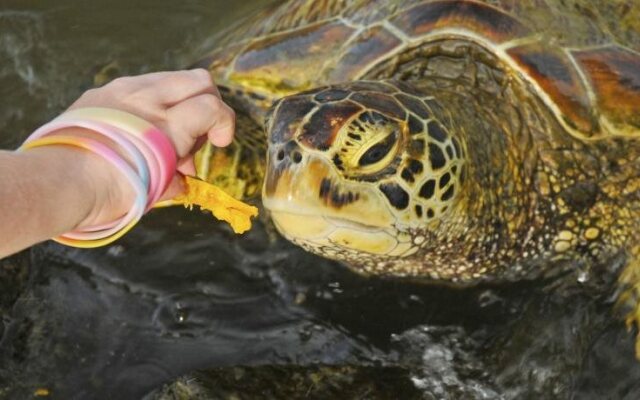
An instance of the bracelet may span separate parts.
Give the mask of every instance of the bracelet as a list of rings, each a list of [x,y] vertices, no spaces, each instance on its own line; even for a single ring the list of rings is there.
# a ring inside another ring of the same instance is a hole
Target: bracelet
[[[171,141],[164,133],[148,122],[134,115],[118,110],[106,108],[81,108],[68,111],[36,130],[19,149],[27,149],[40,146],[61,144],[79,147],[101,156],[118,168],[133,186],[136,193],[136,199],[132,208],[122,217],[114,221],[97,226],[87,227],[61,235],[52,240],[75,247],[88,248],[98,247],[111,243],[124,235],[138,222],[143,215],[155,205],[170,183],[175,173],[177,162],[176,152]],[[109,146],[95,139],[57,134],[60,130],[72,127],[79,127],[88,129],[107,138],[117,145],[130,156],[131,165]]]
[[[153,192],[158,189],[150,187],[158,181],[156,159],[151,155],[146,147],[139,146],[123,133],[108,125],[92,121],[84,120],[58,120],[56,119],[38,129],[30,135],[25,144],[40,138],[56,136],[57,131],[67,128],[73,128],[78,127],[88,129],[105,137],[111,140],[123,148],[130,156],[141,180],[149,193]],[[99,230],[104,228],[97,227],[91,230]]]
[[[174,175],[177,165],[177,160],[176,151],[172,143],[164,133],[147,121],[130,113],[110,108],[89,107],[70,110],[59,116],[56,120],[78,119],[94,121],[107,124],[127,133],[145,143],[156,157],[160,173],[159,188],[157,195],[151,205],[155,203],[164,192],[170,183]]]
[[[141,179],[128,163],[121,158],[117,153],[107,146],[96,140],[71,136],[56,135],[48,137],[44,137],[27,141],[19,148],[24,150],[48,145],[68,145],[82,148],[101,156],[123,173],[136,192],[136,199],[133,206],[123,218],[112,228],[106,231],[90,232],[75,232],[67,233],[52,239],[60,243],[81,248],[90,248],[102,246],[111,243],[125,234],[137,223],[144,213],[147,200],[147,191]]]

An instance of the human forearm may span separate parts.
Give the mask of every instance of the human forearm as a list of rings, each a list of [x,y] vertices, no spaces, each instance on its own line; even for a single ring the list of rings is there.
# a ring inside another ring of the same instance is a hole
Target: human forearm
[[[65,146],[48,146],[21,152],[0,152],[0,209],[2,214],[0,228],[0,258],[31,245],[90,223],[89,219],[95,219],[92,213],[99,201],[104,201],[103,196],[111,196],[105,186],[110,186],[116,171],[101,158],[88,152]],[[126,201],[130,194],[124,192],[122,201],[117,201],[120,209],[109,218],[116,219],[126,205]]]

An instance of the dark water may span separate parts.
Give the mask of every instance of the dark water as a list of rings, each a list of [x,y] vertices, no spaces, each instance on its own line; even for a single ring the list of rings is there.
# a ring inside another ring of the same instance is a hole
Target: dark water
[[[636,399],[640,397],[640,366],[633,356],[633,338],[611,312],[610,293],[573,283],[556,286],[549,282],[459,290],[361,277],[336,264],[307,254],[280,239],[269,225],[261,223],[245,236],[237,237],[226,227],[199,213],[176,209],[154,210],[132,233],[111,247],[95,250],[76,250],[48,243],[0,263],[2,317],[0,351],[0,399],[32,399],[37,389],[46,389],[54,399],[151,399],[181,375],[181,385],[202,384],[211,398],[338,398],[511,399]],[[182,67],[199,59],[213,34],[266,1],[70,1],[27,2],[3,0],[0,9],[0,148],[14,148],[32,129],[54,115],[95,81],[113,76]]]

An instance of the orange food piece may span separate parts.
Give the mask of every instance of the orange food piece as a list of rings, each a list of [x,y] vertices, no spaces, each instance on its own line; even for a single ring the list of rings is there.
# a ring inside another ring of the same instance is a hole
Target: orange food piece
[[[218,187],[209,183],[193,177],[185,176],[185,185],[187,189],[185,193],[174,198],[172,204],[182,204],[186,207],[191,208],[196,205],[205,210],[211,211],[217,219],[226,221],[232,228],[236,234],[242,234],[251,228],[251,217],[258,216],[258,209],[255,207],[242,202],[229,195]]]

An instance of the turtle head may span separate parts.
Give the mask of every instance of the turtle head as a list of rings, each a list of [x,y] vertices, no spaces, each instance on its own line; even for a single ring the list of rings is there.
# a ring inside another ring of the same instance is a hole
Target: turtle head
[[[434,116],[429,106],[429,99],[398,82],[379,82],[358,81],[319,89],[283,98],[273,105],[267,117],[268,149],[266,177],[263,189],[263,201],[278,229],[284,236],[308,250],[330,258],[352,261],[364,258],[407,257],[417,252],[425,238],[425,227],[434,226],[454,210],[464,178],[465,162],[461,145]]]

